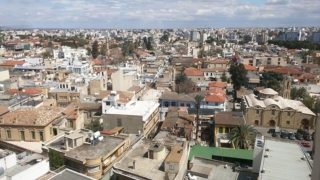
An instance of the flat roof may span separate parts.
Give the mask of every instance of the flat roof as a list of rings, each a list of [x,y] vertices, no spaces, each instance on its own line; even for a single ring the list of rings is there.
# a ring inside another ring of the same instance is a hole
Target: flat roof
[[[117,173],[132,174],[133,176],[135,175],[139,177],[140,180],[142,175],[143,178],[144,177],[155,180],[161,180],[165,179],[164,165],[163,164],[164,159],[157,160],[155,159],[150,159],[147,157],[145,157],[145,153],[146,155],[151,144],[147,143],[144,143],[140,141],[140,145],[139,143],[135,148],[128,152],[127,153],[125,157],[115,164],[114,165],[114,171]],[[134,159],[136,163],[135,168],[134,170],[132,167]],[[166,150],[166,154],[168,153]],[[119,172],[122,171],[124,172]]]
[[[81,174],[72,170],[68,169],[66,169],[64,170],[58,174],[48,180],[94,180],[94,179],[83,174]]]
[[[189,156],[189,160],[191,160],[193,156],[201,157],[204,158],[208,159],[212,159],[212,155],[216,156],[227,157],[232,158],[249,160],[253,160],[253,150],[234,149],[228,148],[219,148],[204,146],[194,145],[196,146],[192,146],[192,148],[190,151]]]
[[[113,114],[126,115],[141,116],[143,117],[143,121],[147,120],[150,115],[158,108],[160,104],[158,102],[150,101],[135,101],[133,102],[129,102],[129,104],[127,104],[125,108],[113,108],[107,111],[106,114]]]
[[[181,144],[175,144],[171,151],[170,152],[165,160],[165,162],[180,162],[183,152],[185,146],[184,144],[180,145]]]
[[[262,165],[261,169],[264,168],[265,172],[260,174],[261,179],[266,180],[275,180],[273,179],[282,180],[303,180],[310,179],[309,174],[311,174],[311,169],[308,164],[307,160],[301,160],[301,158],[305,156],[300,145],[296,143],[280,141],[265,139],[265,147],[268,147],[269,149],[267,158],[263,157],[262,161]]]
[[[75,159],[82,161],[86,160],[87,159],[93,159],[107,155],[107,154],[115,149],[120,143],[124,141],[124,138],[111,136],[101,135],[105,138],[96,145],[95,146],[89,145],[84,144],[80,146],[70,150],[65,153],[65,156],[70,158]]]

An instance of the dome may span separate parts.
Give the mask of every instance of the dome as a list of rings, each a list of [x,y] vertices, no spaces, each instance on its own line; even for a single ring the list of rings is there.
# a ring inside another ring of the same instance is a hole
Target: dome
[[[277,92],[270,88],[265,88],[267,89],[264,89],[258,92],[262,93],[260,94],[273,95],[278,95],[278,92]]]

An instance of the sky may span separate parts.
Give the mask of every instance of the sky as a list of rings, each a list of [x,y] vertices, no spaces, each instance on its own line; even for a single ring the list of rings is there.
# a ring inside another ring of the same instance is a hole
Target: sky
[[[167,28],[204,28],[208,27],[213,28],[244,27],[285,27],[320,26],[320,0],[0,0],[0,27],[5,26],[13,28],[17,27],[34,28],[84,28],[133,29],[156,28],[166,29]]]

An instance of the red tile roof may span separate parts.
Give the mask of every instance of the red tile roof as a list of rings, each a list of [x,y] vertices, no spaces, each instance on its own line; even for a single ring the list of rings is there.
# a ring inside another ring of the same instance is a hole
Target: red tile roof
[[[289,74],[302,74],[302,72],[296,69],[290,68],[265,68],[264,70],[265,72],[269,72],[272,71],[277,72],[281,74],[287,74],[289,71]]]
[[[203,73],[199,70],[195,68],[189,68],[185,69],[184,73],[188,76],[203,76]]]
[[[10,66],[21,65],[25,63],[25,60],[12,60],[4,62],[0,65],[3,66]]]
[[[4,106],[0,106],[0,116],[8,112],[9,112],[9,111],[8,107]]]
[[[213,87],[226,88],[227,86],[227,84],[226,83],[214,81],[215,82],[210,82],[209,85],[209,87]]]
[[[93,65],[101,65],[102,63],[102,61],[98,59],[92,59],[91,61]]]
[[[226,97],[225,96],[217,95],[208,95],[205,97],[205,101],[208,102],[225,102],[226,101]]]
[[[211,89],[213,90],[208,90],[208,94],[213,95],[218,95],[218,94],[222,95],[226,95],[226,91],[218,89]]]
[[[42,94],[42,91],[38,89],[34,88],[25,88],[21,91],[20,91],[17,89],[10,89],[5,92],[7,94],[18,94],[18,93],[22,95],[38,95]]]
[[[193,58],[192,61],[194,63],[198,63],[199,61],[202,62],[206,61],[208,59],[202,58]]]
[[[245,69],[248,71],[256,71],[257,69],[256,68],[252,66],[247,64],[243,64]]]

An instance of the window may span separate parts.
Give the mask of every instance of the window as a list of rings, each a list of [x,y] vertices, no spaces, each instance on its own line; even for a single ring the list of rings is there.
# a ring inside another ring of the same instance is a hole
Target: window
[[[59,99],[62,100],[67,100],[67,96],[60,96]]]
[[[286,124],[289,125],[290,123],[290,121],[286,121]]]
[[[117,119],[117,126],[120,127],[122,126],[122,119]]]
[[[176,106],[176,102],[171,102],[171,106]]]
[[[220,104],[217,102],[215,102],[215,106],[218,106]]]
[[[272,110],[271,114],[274,115],[275,115],[275,110]]]
[[[110,102],[108,100],[106,103],[107,106],[110,106]]]
[[[11,131],[9,130],[7,130],[7,138],[11,138]]]
[[[118,103],[118,107],[121,107],[121,105],[122,104]]]
[[[219,127],[219,133],[223,133],[223,127]]]
[[[259,114],[259,110],[256,110],[256,114]]]
[[[25,136],[24,131],[20,131],[20,135],[21,141],[25,141]]]
[[[287,112],[287,116],[290,116],[290,112]]]
[[[167,107],[169,107],[169,102],[164,102],[164,106]]]
[[[100,166],[96,166],[94,167],[88,167],[88,172],[91,173],[96,172],[100,170]]]
[[[184,107],[186,105],[184,103],[180,103],[180,106]]]
[[[229,133],[230,132],[230,128],[228,127],[225,128],[225,133]]]
[[[70,128],[73,128],[73,121],[69,121],[69,124]]]
[[[187,102],[186,106],[190,108],[191,107],[189,102],[188,104]]]
[[[39,132],[40,141],[43,141],[43,132]]]
[[[35,131],[31,131],[31,135],[32,139],[35,139]]]
[[[169,165],[169,169],[172,170],[174,170],[174,165]]]
[[[200,78],[197,79],[200,80]]]

